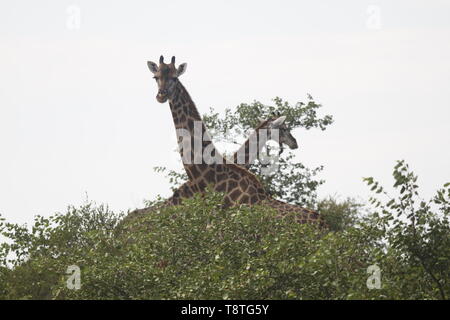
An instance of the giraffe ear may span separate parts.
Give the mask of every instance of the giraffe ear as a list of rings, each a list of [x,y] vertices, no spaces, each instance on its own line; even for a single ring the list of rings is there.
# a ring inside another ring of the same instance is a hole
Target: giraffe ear
[[[286,116],[282,116],[278,118],[273,122],[271,127],[274,128],[278,128],[283,124],[286,119]]]
[[[179,76],[183,74],[186,70],[187,66],[187,63],[183,63],[179,65],[177,69],[177,76]]]
[[[157,73],[159,69],[156,63],[149,61],[147,61],[147,63],[148,67],[153,74]]]

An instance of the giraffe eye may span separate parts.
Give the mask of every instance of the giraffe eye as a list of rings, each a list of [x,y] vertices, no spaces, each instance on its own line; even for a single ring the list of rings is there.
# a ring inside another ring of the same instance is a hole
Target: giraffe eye
[[[160,78],[156,76],[152,77],[156,80],[158,80]]]

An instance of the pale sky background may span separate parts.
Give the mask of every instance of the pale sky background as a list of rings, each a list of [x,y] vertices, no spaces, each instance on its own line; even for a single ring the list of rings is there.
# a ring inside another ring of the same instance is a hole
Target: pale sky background
[[[391,173],[396,159],[405,159],[419,176],[422,195],[426,198],[450,179],[450,1],[196,1],[1,1],[0,11],[0,213],[12,222],[31,222],[35,214],[48,215],[65,209],[68,204],[80,205],[88,197],[119,211],[142,206],[142,200],[170,194],[168,180],[153,171],[154,166],[182,167],[175,152],[175,133],[168,104],[156,103],[156,85],[146,65],[147,60],[157,61],[161,53],[169,58],[175,54],[178,63],[187,62],[189,67],[181,79],[202,113],[213,107],[220,111],[255,99],[267,104],[277,95],[293,103],[304,100],[308,92],[322,105],[321,114],[332,114],[336,122],[327,130],[298,130],[294,133],[301,146],[296,155],[309,167],[326,166],[320,177],[327,181],[318,191],[321,197],[331,194],[367,198],[368,189],[360,178],[373,175],[386,186],[392,186]],[[77,9],[81,13],[78,26]]]

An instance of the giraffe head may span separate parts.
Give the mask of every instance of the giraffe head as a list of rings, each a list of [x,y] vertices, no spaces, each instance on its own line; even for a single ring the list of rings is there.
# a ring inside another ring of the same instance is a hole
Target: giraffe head
[[[275,129],[278,130],[278,143],[280,147],[280,154],[283,150],[283,144],[287,145],[291,149],[297,149],[298,145],[296,140],[291,133],[290,128],[285,124],[286,116],[282,116],[280,117],[272,117],[266,121],[265,126],[268,130],[268,139],[274,139],[271,131]]]
[[[163,103],[172,97],[179,76],[185,72],[187,65],[186,63],[180,64],[177,69],[175,66],[175,57],[173,56],[170,64],[164,63],[164,58],[161,54],[159,61],[159,67],[155,62],[148,61],[147,64],[150,70],[153,74],[158,86],[158,92],[156,98],[158,102]]]

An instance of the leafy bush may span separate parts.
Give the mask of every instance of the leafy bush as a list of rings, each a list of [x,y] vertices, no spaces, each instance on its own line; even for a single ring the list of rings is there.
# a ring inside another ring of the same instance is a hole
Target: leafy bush
[[[342,231],[350,227],[356,226],[360,221],[362,217],[363,213],[364,204],[359,202],[352,198],[347,198],[343,201],[340,201],[335,197],[330,196],[317,202],[317,210],[324,218],[327,223],[328,227],[332,231]]]
[[[450,183],[446,183],[442,189],[438,190],[435,196],[428,201],[421,199],[418,192],[418,177],[410,170],[408,165],[403,160],[397,162],[393,172],[394,188],[399,191],[397,197],[390,197],[381,185],[371,177],[364,179],[376,194],[384,194],[387,200],[383,201],[373,197],[369,200],[375,207],[372,224],[384,232],[381,238],[387,243],[385,254],[380,260],[385,266],[385,270],[389,270],[385,283],[394,298],[400,298],[408,295],[410,298],[421,299],[437,298],[444,299],[449,298],[450,292],[449,282],[450,276],[450,226],[449,222],[450,208]]]
[[[104,205],[96,206],[91,202],[79,208],[69,207],[65,214],[58,213],[48,218],[36,216],[30,231],[26,225],[20,225],[6,222],[0,217],[0,234],[12,241],[0,244],[0,286],[0,297],[18,299],[45,299],[54,297],[52,290],[57,282],[65,276],[65,272],[72,259],[83,259],[83,256],[88,256],[90,251],[94,250],[99,239],[103,240],[112,237],[121,216],[113,213]]]
[[[449,295],[449,203],[450,189],[448,184],[429,202],[417,201],[416,176],[400,161],[394,172],[395,185],[400,191],[400,196],[385,201],[371,200],[374,205],[373,213],[363,216],[357,213],[358,204],[348,200],[341,203],[331,199],[324,200],[322,207],[334,220],[334,231],[321,231],[312,226],[293,223],[289,216],[282,220],[274,218],[274,212],[265,207],[242,207],[223,210],[220,205],[221,195],[213,193],[187,200],[180,206],[160,209],[156,207],[128,215],[127,220],[113,213],[105,206],[85,205],[77,209],[71,207],[66,214],[58,214],[48,218],[37,217],[31,229],[0,221],[0,233],[11,240],[0,245],[0,297],[4,299],[341,299],[447,299]],[[81,290],[72,290],[67,288],[67,268],[73,264],[81,268]],[[366,268],[376,264],[381,270],[381,289],[368,289],[367,283],[369,275]],[[373,178],[365,179],[379,195],[385,192]],[[339,219],[339,214],[333,214],[334,210],[343,214],[346,219]]]

